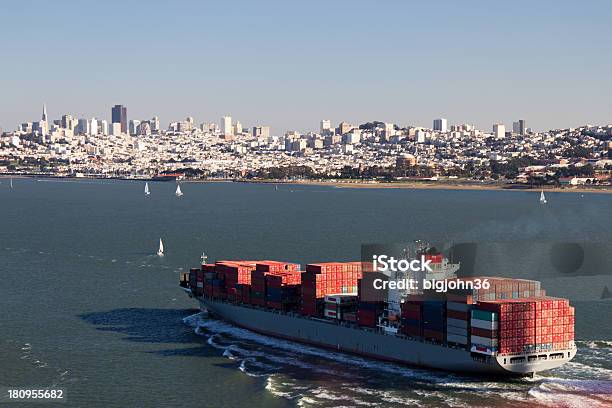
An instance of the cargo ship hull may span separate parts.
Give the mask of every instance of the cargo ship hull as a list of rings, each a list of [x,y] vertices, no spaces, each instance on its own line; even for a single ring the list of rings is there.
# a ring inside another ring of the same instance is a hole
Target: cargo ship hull
[[[206,311],[240,327],[266,335],[334,350],[397,363],[454,372],[479,375],[524,376],[558,367],[572,359],[577,349],[572,349],[524,355],[484,355],[446,345],[417,340],[392,334],[386,334],[378,330],[303,316],[290,313],[283,313],[262,308],[232,303],[204,297],[197,297],[201,310]],[[191,296],[190,289],[185,290]]]

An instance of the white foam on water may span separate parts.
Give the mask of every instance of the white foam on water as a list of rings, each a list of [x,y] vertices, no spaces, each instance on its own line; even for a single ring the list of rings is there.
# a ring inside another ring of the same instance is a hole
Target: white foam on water
[[[346,401],[350,403],[349,407],[362,406],[374,406],[378,405],[378,404],[365,401],[352,397],[348,395],[335,393],[331,391],[321,387],[311,390],[312,396],[316,399],[332,401],[336,402],[342,401]]]
[[[265,376],[265,374],[258,374],[250,372],[247,367],[246,364],[248,360],[249,359],[246,359],[242,360],[239,366],[239,370],[243,372],[245,374],[252,377],[258,377]]]
[[[585,364],[575,361],[571,361],[554,370],[555,373],[564,373],[569,377],[582,376],[586,376],[590,378],[597,378],[601,379],[612,380],[612,370],[601,367],[594,366]]]
[[[451,374],[439,373],[436,374],[425,370],[408,368],[391,363],[382,362],[374,360],[367,360],[360,357],[329,351],[314,347],[265,336],[232,325],[219,320],[205,320],[197,317],[188,321],[192,324],[196,324],[200,327],[217,334],[226,334],[242,340],[252,341],[264,345],[298,354],[303,354],[332,360],[338,362],[376,371],[384,371],[391,374],[399,375],[403,377],[421,381],[434,382],[447,381],[457,377]]]
[[[576,408],[589,407],[607,407],[612,406],[612,382],[603,380],[590,380],[568,379],[552,377],[545,378],[536,386],[530,389],[528,393],[539,402],[552,407]]]
[[[349,392],[354,392],[370,396],[375,396],[381,399],[382,401],[391,403],[395,405],[404,405],[414,407],[422,407],[421,402],[418,400],[399,395],[395,392],[360,387],[349,384],[345,384],[344,389]]]
[[[227,346],[222,345],[215,342],[215,338],[218,338],[219,336],[215,334],[208,337],[207,344],[208,344],[213,347],[219,349],[226,350]]]
[[[311,398],[306,396],[301,396],[303,397],[300,397],[297,403],[297,406],[300,407],[306,407],[320,405],[317,401]]]
[[[612,341],[606,340],[590,340],[588,341],[575,341],[576,344],[579,348],[582,344],[589,348],[599,348],[612,347]]]
[[[292,394],[288,392],[286,392],[280,391],[274,379],[274,375],[271,375],[267,377],[265,389],[269,392],[273,394],[275,396],[290,399],[292,398]]]

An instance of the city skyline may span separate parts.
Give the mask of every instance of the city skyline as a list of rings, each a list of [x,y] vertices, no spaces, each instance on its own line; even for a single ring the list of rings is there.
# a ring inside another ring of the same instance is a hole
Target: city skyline
[[[41,120],[47,125],[46,134],[50,126],[54,121],[59,122],[62,128],[67,128],[65,122],[67,118],[87,122],[91,121],[104,122],[109,126],[109,133],[112,133],[113,124],[119,124],[120,133],[127,134],[138,134],[130,129],[134,120],[138,126],[142,121],[156,121],[155,131],[172,131],[172,125],[187,120],[192,121],[194,126],[198,127],[203,124],[215,124],[221,129],[223,134],[233,135],[236,122],[247,129],[266,127],[270,133],[270,126],[260,123],[244,123],[230,113],[223,114],[220,118],[195,118],[189,115],[165,121],[160,120],[156,114],[148,118],[127,116],[127,105],[117,104],[110,107],[110,115],[97,115],[86,117],[64,113],[59,114],[55,117],[47,115],[47,104],[43,102]],[[315,133],[334,127],[335,122],[338,126],[347,125],[356,126],[377,121],[382,123],[393,124],[401,128],[422,128],[445,133],[455,126],[467,125],[498,136],[506,132],[524,134],[528,132],[544,132],[562,129],[573,129],[585,126],[605,126],[611,124],[607,122],[596,124],[590,123],[580,124],[575,126],[550,128],[541,130],[532,128],[525,119],[512,118],[507,121],[492,122],[489,127],[481,128],[473,123],[459,120],[454,123],[441,116],[431,118],[430,124],[417,125],[409,123],[393,122],[383,122],[376,119],[365,119],[351,123],[343,119],[333,120],[328,118],[320,119],[314,130],[305,130],[296,128],[282,129],[276,129],[268,135],[281,135],[288,132]],[[9,132],[17,131],[25,124],[32,124],[36,125],[39,121],[34,118],[28,118],[27,120],[21,121],[13,129],[0,127],[0,132]]]
[[[430,126],[432,118],[445,117],[449,123],[471,123],[483,129],[498,121],[511,128],[513,118],[528,117],[529,125],[538,131],[610,122],[609,96],[612,85],[608,78],[612,60],[611,29],[612,5],[601,1],[579,4],[567,1],[517,2],[509,4],[437,2],[425,4],[390,1],[380,5],[361,2],[311,2],[302,5],[279,2],[183,3],[179,5],[135,2],[98,6],[66,1],[61,8],[52,3],[33,1],[5,5],[0,50],[4,60],[0,106],[0,128],[13,129],[24,120],[40,117],[39,104],[46,101],[52,118],[67,113],[80,117],[107,117],[107,107],[119,103],[129,106],[132,118],[161,117],[163,125],[186,116],[215,121],[228,112],[248,124],[265,124],[276,130],[316,131],[321,117],[352,122],[375,120],[403,125]],[[146,8],[146,18],[133,19]],[[109,18],[109,9],[123,10]],[[27,16],[29,29],[23,30],[22,23]]]

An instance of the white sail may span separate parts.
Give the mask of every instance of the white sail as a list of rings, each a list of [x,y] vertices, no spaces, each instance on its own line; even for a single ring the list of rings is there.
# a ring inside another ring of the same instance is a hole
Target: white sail
[[[183,194],[180,188],[180,185],[177,185],[177,188],[175,193],[177,197],[178,196],[179,197],[183,195]]]
[[[145,183],[145,187],[144,191],[145,195],[148,195],[146,196],[150,195],[150,192],[148,182]]]
[[[158,256],[163,256],[164,254],[164,248],[163,243],[161,238],[160,238],[159,242],[159,246],[158,253],[157,251]]]
[[[548,202],[547,201],[544,193],[542,189],[540,197],[540,203],[544,204]]]
[[[13,180],[11,177],[10,182],[10,188],[13,189]]]

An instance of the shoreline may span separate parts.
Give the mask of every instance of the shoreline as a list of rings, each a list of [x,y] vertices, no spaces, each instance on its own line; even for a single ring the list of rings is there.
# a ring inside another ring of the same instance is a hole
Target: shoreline
[[[542,190],[546,192],[573,193],[597,193],[608,194],[612,193],[612,187],[608,186],[603,188],[588,188],[580,186],[574,187],[557,188],[548,186],[531,188],[527,187],[521,187],[507,188],[506,185],[496,184],[488,184],[484,185],[472,184],[436,183],[409,182],[393,183],[337,182],[303,181],[284,182],[264,181],[241,181],[245,183],[289,185],[309,185],[332,186],[337,188],[374,189],[402,189],[425,190],[448,190],[501,191],[538,192]]]
[[[424,190],[503,191],[536,192],[542,191],[556,193],[569,193],[612,194],[612,186],[606,186],[598,188],[579,186],[570,186],[561,188],[549,186],[531,187],[518,184],[484,184],[436,182],[419,182],[409,181],[405,182],[373,183],[361,181],[352,182],[338,181],[296,180],[292,181],[280,180],[255,180],[207,179],[194,179],[192,180],[181,180],[180,183],[231,183],[283,185],[325,186],[337,188],[360,189],[401,189]],[[145,182],[169,182],[175,180],[162,180],[118,178],[84,177],[71,177],[47,175],[12,175],[0,174],[0,180],[5,179],[45,178],[71,180],[115,180]]]

